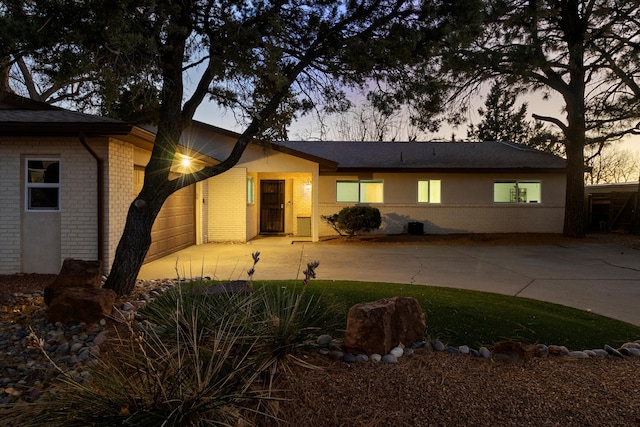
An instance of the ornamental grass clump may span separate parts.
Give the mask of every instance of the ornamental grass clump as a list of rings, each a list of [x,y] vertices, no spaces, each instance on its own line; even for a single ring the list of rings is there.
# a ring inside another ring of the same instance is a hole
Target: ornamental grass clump
[[[131,328],[129,337],[120,337],[112,342],[107,353],[100,358],[85,381],[79,382],[65,377],[52,396],[29,404],[16,404],[4,417],[5,425],[24,426],[168,426],[253,425],[258,417],[274,417],[270,409],[273,399],[269,398],[269,391],[254,387],[256,372],[250,353],[253,347],[236,320],[231,319],[219,322],[214,329],[202,330],[198,319],[202,312],[197,309],[175,313],[176,333],[170,341],[152,331],[135,332]]]

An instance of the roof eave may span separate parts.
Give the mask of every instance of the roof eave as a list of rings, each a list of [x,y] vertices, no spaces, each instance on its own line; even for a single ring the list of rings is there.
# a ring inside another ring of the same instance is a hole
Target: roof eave
[[[0,131],[3,135],[10,136],[38,136],[42,135],[53,136],[69,136],[81,133],[88,135],[127,135],[132,129],[132,125],[123,122],[101,123],[65,123],[21,122],[5,122],[0,124]]]

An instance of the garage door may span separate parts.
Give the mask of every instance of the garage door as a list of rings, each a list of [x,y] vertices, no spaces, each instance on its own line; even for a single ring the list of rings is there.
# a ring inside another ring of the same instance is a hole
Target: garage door
[[[169,197],[163,206],[158,216],[152,229],[152,243],[146,258],[146,262],[163,257],[184,248],[191,246],[195,244],[195,184],[180,190]]]

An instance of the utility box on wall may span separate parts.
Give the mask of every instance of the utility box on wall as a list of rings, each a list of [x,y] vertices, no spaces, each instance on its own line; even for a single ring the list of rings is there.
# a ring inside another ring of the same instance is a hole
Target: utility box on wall
[[[408,233],[411,235],[423,235],[424,233],[424,224],[420,222],[409,222],[408,225]]]
[[[309,217],[297,217],[297,236],[304,237],[310,237],[311,235],[311,218]]]

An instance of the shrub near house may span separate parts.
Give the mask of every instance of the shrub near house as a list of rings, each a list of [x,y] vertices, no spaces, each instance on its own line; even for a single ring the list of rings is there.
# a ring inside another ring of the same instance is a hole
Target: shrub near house
[[[364,206],[344,207],[339,213],[328,216],[322,216],[322,219],[328,223],[342,236],[353,237],[359,232],[368,232],[374,230],[379,229],[381,225],[381,218],[380,211],[376,208]]]

